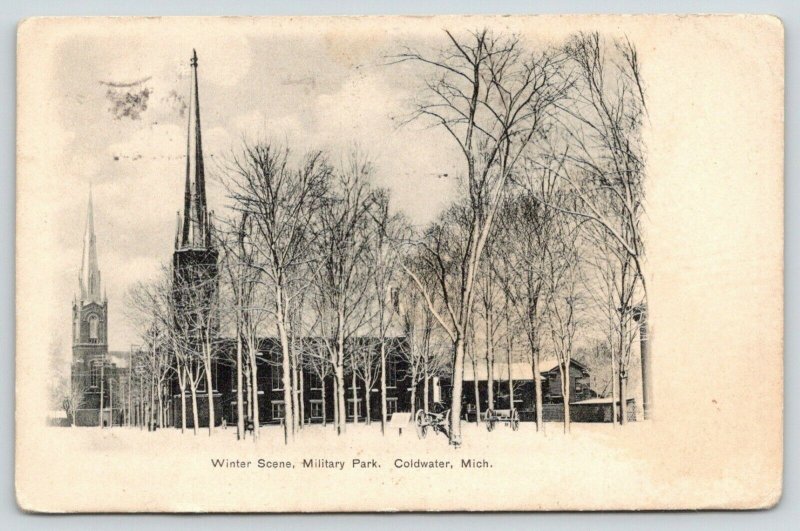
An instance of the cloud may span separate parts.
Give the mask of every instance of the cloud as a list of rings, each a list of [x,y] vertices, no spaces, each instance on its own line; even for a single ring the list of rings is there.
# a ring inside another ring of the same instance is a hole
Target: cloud
[[[159,159],[173,159],[185,157],[186,129],[173,124],[152,124],[148,126],[133,129],[127,141],[111,144],[108,148],[108,153],[116,160],[139,160],[143,158],[152,160]]]

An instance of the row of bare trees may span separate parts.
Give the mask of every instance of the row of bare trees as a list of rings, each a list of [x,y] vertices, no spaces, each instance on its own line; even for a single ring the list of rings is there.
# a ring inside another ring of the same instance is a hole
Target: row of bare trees
[[[174,377],[178,383],[185,430],[188,388],[196,432],[198,383],[203,379],[210,391],[214,363],[235,366],[238,432],[243,438],[247,418],[258,436],[259,359],[264,338],[273,338],[276,349],[267,357],[282,375],[285,441],[290,444],[306,418],[303,398],[305,374],[333,380],[333,396],[322,398],[333,402],[335,431],[346,432],[348,390],[379,388],[381,429],[387,422],[387,362],[395,354],[406,358],[414,405],[421,384],[424,408],[428,408],[430,379],[444,374],[451,383],[450,442],[460,445],[464,363],[486,364],[490,408],[494,405],[495,360],[505,361],[508,395],[513,407],[515,388],[512,364],[529,362],[533,376],[537,430],[542,428],[541,364],[545,357],[556,360],[561,373],[565,431],[569,431],[570,364],[581,342],[600,341],[610,356],[612,398],[624,406],[619,416],[624,423],[628,373],[636,334],[648,314],[642,230],[644,159],[640,130],[646,113],[637,52],[629,41],[605,39],[596,34],[577,34],[560,45],[536,49],[520,38],[481,30],[461,36],[445,31],[447,43],[437,54],[407,49],[392,57],[390,63],[415,63],[423,73],[423,87],[409,120],[442,128],[462,157],[456,176],[454,201],[429,226],[418,228],[393,210],[389,191],[374,186],[375,167],[356,149],[336,163],[330,154],[314,150],[306,154],[260,141],[247,141],[218,170],[229,199],[227,216],[215,218],[214,244],[220,251],[219,275],[207,275],[211,288],[181,293],[167,267],[159,281],[138,286],[130,296],[152,352],[152,407],[161,412],[161,388]],[[214,399],[208,392],[209,434],[214,430]],[[235,348],[221,348],[221,337],[235,337]],[[191,306],[206,305],[202,311],[186,312],[186,300]]]
[[[321,151],[298,157],[287,148],[277,148],[266,142],[245,142],[243,148],[232,155],[222,171],[230,202],[230,217],[217,219],[213,242],[219,250],[218,276],[196,275],[214,286],[208,290],[201,284],[175,282],[175,271],[167,266],[156,281],[138,285],[130,292],[130,307],[142,330],[158,330],[159,345],[151,350],[164,364],[153,367],[157,388],[174,378],[179,388],[183,430],[186,426],[188,388],[195,428],[198,424],[197,390],[201,379],[207,382],[206,389],[215,389],[211,380],[215,362],[235,367],[237,432],[243,437],[245,421],[253,422],[253,437],[258,437],[259,359],[265,359],[282,378],[284,439],[289,444],[306,419],[303,396],[306,371],[316,376],[319,381],[333,380],[332,400],[335,430],[341,434],[346,430],[348,390],[356,403],[360,386],[367,390],[366,421],[372,421],[369,403],[370,389],[380,389],[380,422],[383,430],[387,422],[387,366],[391,357],[406,357],[411,370],[402,376],[416,385],[422,382],[427,399],[430,379],[443,372],[448,351],[431,338],[435,333],[428,310],[419,306],[417,298],[401,301],[400,294],[407,279],[401,275],[401,242],[410,229],[402,217],[391,211],[388,191],[373,186],[374,166],[355,150],[336,165]],[[215,421],[213,394],[207,392],[209,433],[213,432]],[[225,338],[235,338],[235,349],[225,345]],[[265,338],[275,347],[265,353]]]
[[[502,300],[507,342],[513,342],[514,328],[526,339],[535,384],[537,429],[542,425],[541,387],[538,376],[541,352],[546,347],[557,361],[561,371],[565,431],[569,429],[569,368],[581,328],[592,328],[600,320],[615,366],[624,423],[627,374],[635,334],[631,319],[645,319],[647,306],[642,229],[644,160],[640,129],[646,112],[637,52],[629,40],[607,40],[596,34],[576,34],[564,44],[535,52],[516,36],[502,36],[483,29],[461,39],[446,31],[449,43],[437,56],[408,50],[395,57],[397,62],[414,62],[430,70],[412,118],[446,130],[463,158],[457,188],[460,197],[415,243],[416,267],[406,266],[436,319],[453,344],[451,444],[460,445],[462,377],[466,352],[476,367],[476,320],[482,319],[490,405],[492,401],[494,344],[498,300]],[[509,388],[513,398],[513,380],[509,370]],[[645,412],[650,399],[645,389]]]

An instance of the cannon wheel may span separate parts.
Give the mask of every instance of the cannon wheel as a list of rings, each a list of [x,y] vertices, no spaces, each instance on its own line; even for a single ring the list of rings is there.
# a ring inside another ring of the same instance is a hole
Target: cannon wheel
[[[488,409],[485,413],[485,420],[487,428],[489,432],[493,431],[495,422],[495,414],[493,410],[492,409]]]
[[[420,439],[425,439],[427,432],[427,420],[426,415],[423,409],[419,409],[416,414],[415,419],[416,428],[417,434]]]
[[[519,415],[518,411],[515,407],[511,412],[510,418],[511,420],[510,424],[513,431],[517,431],[519,428]]]

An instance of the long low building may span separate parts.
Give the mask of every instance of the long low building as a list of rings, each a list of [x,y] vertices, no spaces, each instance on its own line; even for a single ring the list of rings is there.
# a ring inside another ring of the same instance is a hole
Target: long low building
[[[513,407],[517,409],[522,421],[536,421],[535,392],[532,363],[526,362],[512,362],[509,369],[509,364],[500,361],[493,363],[492,378],[493,402],[492,409],[511,409],[510,388],[513,388]],[[570,363],[569,372],[569,399],[571,420],[577,422],[611,422],[611,398],[599,398],[597,392],[590,387],[590,371],[587,366],[573,359]],[[466,363],[464,368],[463,409],[468,420],[474,421],[479,410],[482,416],[490,406],[488,369],[485,360],[479,360],[474,369],[471,363]],[[541,364],[539,377],[541,382],[543,421],[564,421],[564,399],[561,382],[561,372],[558,361],[545,359]],[[635,420],[635,399],[627,399],[627,420]],[[479,399],[476,405],[476,391]]]

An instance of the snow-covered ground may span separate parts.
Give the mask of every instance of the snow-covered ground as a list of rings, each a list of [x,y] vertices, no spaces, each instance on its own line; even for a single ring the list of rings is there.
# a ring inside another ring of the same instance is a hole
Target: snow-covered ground
[[[443,434],[429,432],[425,439],[419,439],[412,425],[400,436],[395,429],[381,436],[379,423],[348,425],[345,434],[336,436],[333,426],[305,426],[290,445],[285,445],[281,426],[263,426],[259,440],[237,440],[235,428],[198,431],[198,435],[169,428],[151,432],[134,428],[48,428],[40,434],[49,441],[27,453],[18,448],[18,457],[28,462],[28,473],[16,479],[25,492],[34,492],[45,482],[54,486],[41,509],[98,511],[151,510],[291,511],[380,510],[572,509],[692,506],[692,500],[705,500],[709,506],[724,506],[749,478],[729,474],[731,458],[755,473],[767,465],[761,455],[747,451],[733,457],[697,440],[671,438],[672,444],[664,445],[665,430],[674,431],[674,425],[649,422],[634,422],[623,427],[606,424],[573,423],[571,433],[564,435],[561,423],[545,423],[545,433],[537,433],[533,423],[521,423],[517,432],[502,424],[489,433],[484,424],[463,424],[463,446],[454,449]]]
[[[522,422],[518,431],[512,431],[508,425],[500,424],[490,433],[484,423],[462,423],[462,445],[460,449],[451,448],[445,435],[429,429],[425,438],[419,439],[413,424],[408,425],[400,434],[396,427],[389,427],[385,435],[381,434],[379,423],[373,422],[370,426],[363,423],[347,424],[344,434],[337,436],[333,425],[306,425],[296,433],[294,441],[287,446],[284,441],[284,432],[282,426],[272,425],[261,426],[257,441],[248,432],[245,440],[237,440],[235,427],[215,428],[212,435],[207,428],[198,429],[196,436],[190,428],[184,434],[178,429],[169,428],[149,432],[145,429],[124,427],[104,428],[52,428],[54,436],[67,445],[89,443],[110,451],[139,446],[145,451],[149,448],[168,447],[188,450],[228,450],[254,448],[279,453],[288,448],[295,451],[304,449],[325,450],[332,452],[381,448],[381,449],[422,451],[447,449],[454,451],[485,450],[497,447],[510,451],[542,449],[555,445],[562,446],[572,441],[590,441],[596,444],[613,443],[614,439],[636,437],[649,423],[630,423],[624,427],[601,423],[572,423],[570,434],[564,434],[562,423],[546,422],[541,433],[537,433],[535,423]]]

